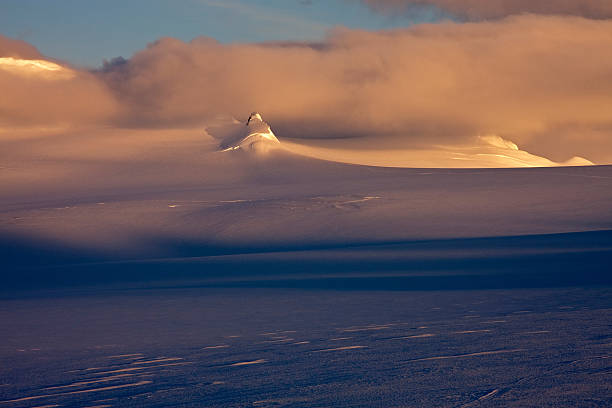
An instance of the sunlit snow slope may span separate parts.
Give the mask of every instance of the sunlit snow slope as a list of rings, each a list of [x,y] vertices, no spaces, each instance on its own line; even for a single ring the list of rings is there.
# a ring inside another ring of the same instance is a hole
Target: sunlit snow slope
[[[263,121],[259,113],[253,112],[248,119],[244,127],[230,127],[224,137],[220,145],[221,151],[244,150],[259,153],[265,153],[271,148],[278,147],[279,142],[268,124]],[[238,124],[234,121],[232,125]]]
[[[68,283],[90,278],[102,281],[119,270],[114,265],[92,274],[89,265],[85,273],[49,268],[85,263],[205,257],[219,267],[194,265],[196,275],[237,270],[235,263],[225,264],[231,258],[245,266],[269,253],[296,251],[302,254],[281,264],[269,259],[270,268],[247,268],[258,273],[293,270],[304,263],[301,258],[310,257],[312,262],[327,262],[326,270],[334,272],[339,259],[352,260],[345,270],[366,267],[375,272],[391,259],[388,268],[418,268],[404,259],[404,249],[347,252],[341,248],[434,240],[460,240],[483,237],[526,236],[541,234],[593,233],[612,229],[612,166],[487,169],[431,169],[372,167],[320,160],[273,148],[265,157],[250,154],[252,143],[282,147],[286,140],[275,143],[261,135],[254,136],[249,128],[261,122],[233,124],[243,132],[233,145],[240,148],[224,152],[219,151],[219,141],[201,134],[201,129],[87,129],[38,131],[30,135],[7,131],[0,156],[0,255],[5,261],[5,285],[42,284],[51,280]],[[148,279],[162,272],[173,278],[182,276],[180,270],[161,263],[153,269],[124,270],[115,278]],[[595,242],[554,244],[554,251],[605,248],[607,235]],[[520,246],[520,252],[535,251],[533,243]],[[313,252],[319,248],[336,248],[334,254]],[[527,263],[531,269],[543,267],[541,263]],[[441,258],[434,244],[431,257]],[[376,258],[362,264],[362,255]],[[511,147],[486,147],[517,152]],[[540,238],[540,244],[547,246],[550,238]],[[307,270],[321,271],[320,263]],[[600,259],[596,253],[583,259]]]
[[[207,128],[208,133],[221,141],[220,148],[224,151],[240,150],[260,153],[267,152],[273,148],[280,148],[291,153],[323,160],[362,165],[385,167],[436,168],[497,168],[530,167],[586,166],[595,164],[585,158],[575,157],[563,162],[556,162],[520,149],[516,144],[497,135],[478,136],[463,144],[449,145],[437,145],[424,148],[392,147],[382,147],[374,136],[371,140],[339,139],[341,140],[314,138],[308,135],[301,139],[284,140],[281,144],[267,123],[263,121],[260,113],[253,113],[246,122],[246,127],[236,120],[230,120],[212,125]]]

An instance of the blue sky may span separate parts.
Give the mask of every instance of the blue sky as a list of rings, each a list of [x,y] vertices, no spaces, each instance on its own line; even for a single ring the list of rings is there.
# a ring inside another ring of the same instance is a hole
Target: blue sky
[[[198,36],[210,36],[222,42],[247,42],[321,39],[329,29],[337,25],[372,30],[408,26],[417,22],[434,21],[436,13],[426,11],[410,18],[403,16],[391,16],[372,13],[358,2],[350,0],[109,0],[102,1],[86,0],[3,0],[0,4],[0,34],[24,40],[36,46],[43,54],[68,61],[78,65],[95,66],[100,65],[102,60],[120,56],[128,57],[159,37],[170,36],[187,41]]]

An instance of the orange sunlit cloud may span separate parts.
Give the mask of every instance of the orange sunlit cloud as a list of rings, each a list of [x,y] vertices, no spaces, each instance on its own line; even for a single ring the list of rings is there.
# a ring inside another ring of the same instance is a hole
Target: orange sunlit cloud
[[[102,75],[127,109],[125,120],[138,124],[169,124],[201,121],[207,116],[229,113],[240,118],[255,110],[261,111],[280,137],[309,137],[393,135],[397,144],[421,145],[462,140],[483,134],[496,134],[542,154],[550,150],[557,161],[576,155],[602,160],[612,160],[612,149],[607,130],[612,128],[609,107],[612,103],[612,63],[612,54],[604,52],[612,41],[612,22],[570,17],[522,16],[484,23],[420,25],[410,29],[376,32],[337,30],[322,44],[287,44],[223,45],[203,37],[187,43],[172,39],[162,39],[132,57],[128,62],[109,67]]]
[[[561,162],[579,155],[597,163],[612,163],[612,119],[609,113],[612,102],[612,54],[606,51],[612,42],[612,21],[568,17],[527,15],[486,22],[461,24],[449,23],[415,26],[408,29],[372,32],[337,28],[323,43],[243,44],[224,45],[203,36],[188,43],[169,38],[160,39],[127,60],[118,60],[93,73],[79,71],[75,78],[60,82],[21,77],[0,69],[0,83],[8,96],[0,101],[0,125],[58,122],[101,123],[114,126],[163,127],[203,126],[212,116],[229,115],[242,119],[254,110],[261,112],[279,137],[320,138],[366,136],[376,148],[377,138],[393,148],[462,144],[480,135],[494,134],[518,144],[526,151]]]

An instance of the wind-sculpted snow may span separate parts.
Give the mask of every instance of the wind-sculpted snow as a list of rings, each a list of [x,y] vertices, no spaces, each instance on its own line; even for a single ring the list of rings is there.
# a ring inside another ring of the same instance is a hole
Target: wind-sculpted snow
[[[570,168],[459,169],[390,168],[352,165],[295,155],[281,135],[279,147],[262,159],[248,160],[249,155],[237,151],[219,152],[218,141],[203,135],[201,129],[165,131],[108,131],[91,134],[76,132],[48,137],[12,140],[0,154],[3,168],[0,172],[0,233],[5,257],[18,267],[24,263],[75,263],[87,260],[169,258],[187,256],[201,256],[345,245],[414,241],[412,240],[560,233],[611,229],[612,174],[609,166],[590,166]],[[38,244],[47,243],[49,254],[39,253]],[[509,146],[507,155],[522,152]],[[335,149],[332,158],[338,161],[340,149]],[[7,273],[6,279],[19,274]],[[244,121],[236,126],[247,128]]]
[[[520,149],[512,142],[495,135],[490,135],[473,138],[461,144],[453,145],[436,145],[425,148],[403,148],[383,147],[364,149],[359,149],[359,144],[352,141],[339,140],[327,141],[316,141],[295,139],[291,141],[284,141],[282,145],[284,149],[293,153],[324,160],[363,165],[386,167],[425,168],[498,168],[531,167],[585,166],[594,165],[591,161],[577,156],[563,162],[556,162]]]
[[[275,147],[262,159],[248,160],[249,154],[240,154],[252,127],[265,132],[269,127],[255,117],[247,126],[245,121],[231,125],[245,132],[236,141],[237,151],[219,152],[219,141],[203,134],[202,129],[149,130],[51,131],[44,137],[17,134],[0,148],[0,235],[17,239],[51,241],[56,246],[82,249],[84,253],[111,253],[122,257],[173,256],[184,252],[174,247],[177,241],[204,248],[202,254],[215,253],[211,248],[292,247],[346,243],[382,242],[439,238],[571,232],[612,228],[610,166],[590,166],[570,168],[474,169],[422,168],[451,166],[492,167],[526,157],[532,166],[537,158],[499,139],[492,138],[495,145],[476,140],[475,145],[453,150],[385,152],[383,148],[360,152],[341,145],[359,140],[340,140],[328,148],[310,147],[305,140],[288,140],[279,135],[280,144],[267,139],[245,143],[248,150],[255,144]],[[396,164],[411,168],[389,168]]]
[[[379,291],[170,288],[153,290],[55,293],[51,296],[0,300],[3,340],[0,344],[0,404],[3,408],[42,407],[153,407],[180,406],[233,408],[254,407],[410,407],[553,406],[557,407],[610,406],[609,378],[612,365],[610,354],[612,291],[608,288],[568,288],[519,290]],[[337,339],[349,330],[351,338]]]
[[[579,166],[594,165],[591,161],[578,156],[564,162],[556,162],[530,153],[520,149],[516,144],[497,135],[487,135],[475,137],[461,144],[453,145],[435,145],[428,148],[411,148],[376,146],[376,138],[363,138],[356,143],[354,139],[328,140],[313,142],[312,135],[280,143],[268,123],[264,122],[260,114],[255,112],[243,123],[235,119],[219,118],[206,128],[207,133],[220,141],[219,149],[224,152],[240,150],[255,153],[259,155],[265,154],[275,149],[313,158],[343,163],[385,167],[432,168],[489,168]],[[359,142],[368,144],[369,148],[359,149]]]
[[[219,129],[219,127],[210,129],[212,137],[222,138],[219,148],[224,152],[239,150],[247,151],[259,154],[265,154],[280,144],[270,127],[262,118],[259,113],[253,112],[247,120],[244,126],[240,126],[239,122],[234,120],[227,124],[223,128]]]

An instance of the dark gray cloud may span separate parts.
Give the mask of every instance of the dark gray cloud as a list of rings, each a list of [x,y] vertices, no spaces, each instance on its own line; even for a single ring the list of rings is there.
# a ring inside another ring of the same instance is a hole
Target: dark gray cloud
[[[571,15],[599,19],[612,18],[612,2],[608,0],[359,0],[377,11],[390,12],[404,12],[409,13],[423,7],[434,6],[455,16],[469,20],[476,20],[505,17],[511,15],[527,13],[555,15]]]

